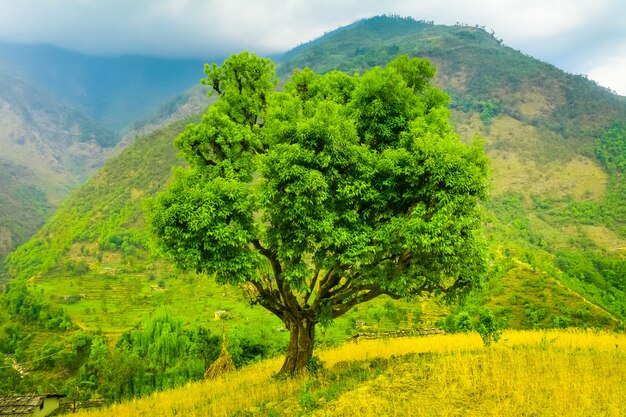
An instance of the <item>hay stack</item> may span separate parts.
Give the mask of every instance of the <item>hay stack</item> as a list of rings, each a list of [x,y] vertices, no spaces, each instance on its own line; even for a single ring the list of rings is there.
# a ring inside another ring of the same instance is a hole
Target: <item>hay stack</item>
[[[227,374],[235,370],[235,366],[232,360],[230,353],[228,353],[226,339],[225,335],[223,335],[223,340],[221,353],[214,363],[208,368],[204,375],[204,379],[215,379],[219,377]]]

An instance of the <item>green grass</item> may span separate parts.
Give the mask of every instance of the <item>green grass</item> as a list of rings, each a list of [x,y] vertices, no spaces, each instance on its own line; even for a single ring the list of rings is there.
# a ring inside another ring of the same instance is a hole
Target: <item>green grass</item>
[[[235,327],[254,333],[272,334],[273,341],[280,343],[286,341],[288,333],[280,330],[284,325],[277,317],[261,307],[250,305],[239,288],[219,285],[211,278],[190,274],[175,274],[164,262],[158,262],[155,269],[141,273],[113,273],[102,269],[79,277],[51,272],[48,276],[32,280],[33,290],[42,291],[51,305],[65,308],[74,324],[87,331],[103,333],[113,343],[121,333],[141,324],[142,320],[150,315],[160,306],[166,306],[178,317],[182,319],[185,327],[205,326],[217,334]],[[354,309],[345,316],[337,320],[323,336],[319,328],[318,343],[336,345],[357,332],[387,331],[432,325],[447,314],[448,308],[429,299],[418,307],[418,303],[381,298]],[[384,314],[379,326],[372,316],[374,310],[385,310],[385,304],[391,305],[398,310],[401,318],[398,322],[394,322]],[[228,320],[214,320],[214,313],[223,309],[229,313]],[[365,327],[356,329],[353,322],[365,321]],[[419,308],[419,315],[414,312]]]

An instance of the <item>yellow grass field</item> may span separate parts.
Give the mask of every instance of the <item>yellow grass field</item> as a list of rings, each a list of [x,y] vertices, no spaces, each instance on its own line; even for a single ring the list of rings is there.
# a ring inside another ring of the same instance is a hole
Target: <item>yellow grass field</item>
[[[626,335],[606,332],[568,330],[564,331],[506,331],[500,342],[486,349],[476,333],[367,341],[347,344],[340,348],[315,352],[325,363],[326,371],[314,376],[283,380],[272,379],[272,374],[280,368],[281,358],[252,365],[215,381],[191,384],[105,409],[79,414],[94,416],[325,416],[619,416],[626,416]]]

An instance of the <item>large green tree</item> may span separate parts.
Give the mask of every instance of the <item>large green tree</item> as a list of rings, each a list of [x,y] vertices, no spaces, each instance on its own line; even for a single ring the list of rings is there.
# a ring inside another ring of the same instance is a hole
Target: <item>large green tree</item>
[[[321,76],[308,69],[294,72],[282,91],[276,91],[273,62],[245,52],[227,59],[222,66],[207,66],[204,81],[219,98],[199,123],[188,127],[174,142],[190,166],[175,170],[173,183],[152,202],[150,224],[164,250],[182,267],[213,275],[219,283],[241,284],[252,300],[280,317],[291,334],[282,373],[292,374],[303,370],[312,354],[316,325],[330,322],[357,305],[384,294],[396,298],[417,294],[444,294],[452,300],[478,284],[486,268],[478,203],[486,194],[487,161],[481,144],[463,145],[449,125],[448,96],[429,84],[436,70],[427,60],[400,56],[386,65],[355,76],[335,71]]]

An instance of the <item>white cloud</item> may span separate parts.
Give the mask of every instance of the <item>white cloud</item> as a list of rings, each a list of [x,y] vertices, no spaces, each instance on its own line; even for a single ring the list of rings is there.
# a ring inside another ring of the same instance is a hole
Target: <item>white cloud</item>
[[[589,77],[603,86],[608,87],[615,91],[622,96],[626,96],[626,54],[609,59],[606,63],[594,68],[588,72]]]
[[[335,0],[20,0],[0,0],[0,40],[17,42],[48,43],[74,50],[99,54],[139,54],[198,57],[202,58],[249,49],[263,54],[284,51],[358,19],[384,13],[393,13],[443,24],[463,23],[482,26],[493,31],[509,45],[573,73],[605,74],[603,79],[615,83],[622,82],[620,77],[607,75],[615,68],[621,68],[626,52],[616,53],[619,45],[626,42],[626,2],[621,0],[484,0]],[[617,90],[617,84],[610,85]]]

